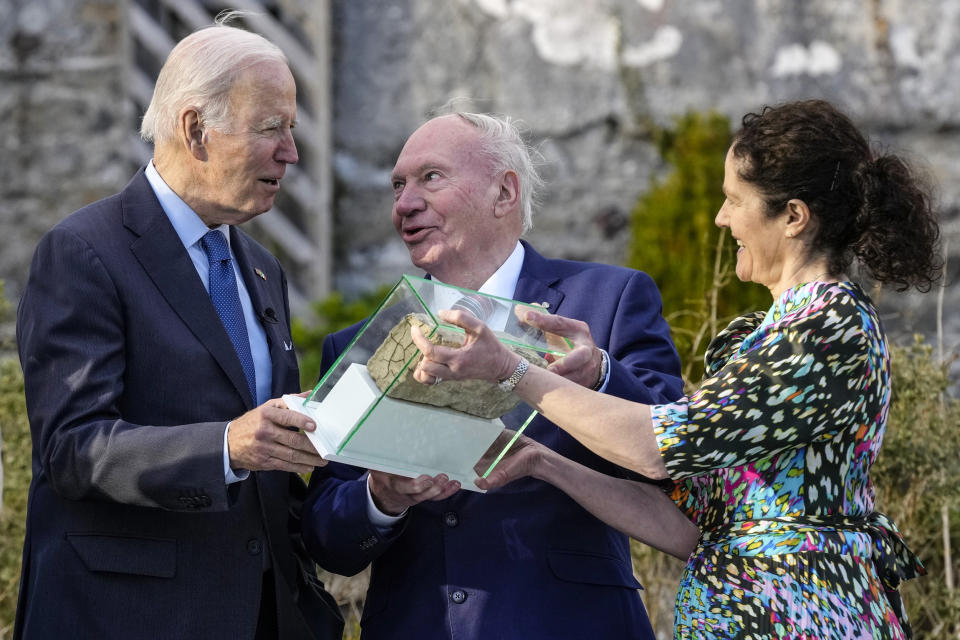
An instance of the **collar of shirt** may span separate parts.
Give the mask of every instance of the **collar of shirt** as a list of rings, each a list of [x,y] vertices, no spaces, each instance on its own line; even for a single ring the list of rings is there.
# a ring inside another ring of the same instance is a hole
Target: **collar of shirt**
[[[482,293],[506,299],[512,299],[515,291],[524,259],[525,251],[521,243],[517,242],[516,247],[508,258],[497,270],[478,290]],[[434,303],[436,309],[450,309],[463,295],[457,290],[443,287],[437,291]],[[497,304],[495,309],[491,315],[485,319],[486,324],[494,330],[501,330],[506,326],[509,308],[501,304]]]
[[[504,262],[488,279],[478,290],[482,293],[512,300],[525,257],[525,250],[522,244],[518,241],[513,251]],[[433,276],[430,276],[438,282],[443,282]]]
[[[518,241],[512,253],[490,278],[480,287],[479,292],[507,299],[512,299],[515,291],[525,257],[525,251],[523,245]]]
[[[199,244],[199,240],[210,230],[193,210],[168,186],[159,174],[151,160],[145,169],[145,175],[166,214],[185,247],[190,251],[191,247],[196,246],[203,255],[204,268],[197,268],[202,273],[207,271],[205,254]],[[230,238],[226,225],[220,225],[217,229],[224,233],[229,248]]]

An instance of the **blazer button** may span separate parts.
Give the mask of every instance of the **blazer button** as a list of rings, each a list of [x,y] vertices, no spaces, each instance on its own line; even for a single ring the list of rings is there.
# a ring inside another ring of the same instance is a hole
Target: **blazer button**
[[[451,511],[444,514],[444,521],[445,525],[452,528],[458,526],[459,520],[457,513]]]
[[[465,591],[461,590],[456,590],[451,593],[450,596],[451,601],[456,604],[462,604],[467,599],[467,595]]]
[[[262,542],[258,539],[249,539],[246,546],[247,550],[250,555],[257,555],[261,553],[262,549]]]

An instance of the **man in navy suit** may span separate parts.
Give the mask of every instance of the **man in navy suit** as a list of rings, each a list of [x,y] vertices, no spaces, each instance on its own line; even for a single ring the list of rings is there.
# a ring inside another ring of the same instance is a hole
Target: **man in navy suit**
[[[291,639],[339,638],[343,620],[320,584],[299,538],[299,506],[307,489],[296,474],[323,464],[302,432],[314,425],[285,407],[279,395],[299,390],[298,369],[291,343],[286,279],[277,259],[235,226],[270,209],[287,165],[299,160],[291,132],[296,119],[296,88],[282,52],[262,37],[220,23],[187,36],[171,53],[162,70],[141,133],[156,145],[152,162],[119,193],[73,213],[44,236],[36,251],[18,313],[17,332],[33,441],[33,464],[15,637],[117,639],[154,638]]]
[[[313,474],[304,514],[304,536],[309,550],[324,568],[350,576],[372,563],[371,581],[362,617],[363,638],[371,640],[615,638],[619,640],[654,638],[632,570],[628,538],[599,521],[551,485],[528,478],[484,495],[462,490],[445,476],[408,478],[331,463]],[[406,142],[393,171],[393,222],[415,265],[445,283],[541,305],[550,311],[583,321],[577,343],[596,344],[589,361],[551,365],[559,372],[584,385],[634,400],[665,402],[681,396],[680,364],[661,313],[660,295],[651,279],[641,272],[607,265],[545,259],[519,237],[530,227],[534,189],[538,180],[528,149],[509,120],[478,114],[453,114],[430,120]],[[613,476],[623,471],[596,456],[550,422],[538,417],[525,433],[578,462]],[[330,366],[359,328],[355,326],[329,336],[324,345],[324,368]],[[530,412],[522,407],[503,419],[512,428]]]

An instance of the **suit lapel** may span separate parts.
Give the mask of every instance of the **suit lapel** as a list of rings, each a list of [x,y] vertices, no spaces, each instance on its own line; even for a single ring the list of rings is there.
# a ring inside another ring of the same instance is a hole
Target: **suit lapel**
[[[560,279],[556,275],[549,272],[548,261],[534,250],[528,243],[522,241],[524,246],[525,255],[523,264],[514,293],[514,299],[522,302],[533,303],[547,303],[547,308],[550,313],[555,313],[564,297],[564,293],[557,287]]]
[[[564,297],[564,293],[557,287],[561,279],[554,274],[550,273],[548,261],[534,250],[528,243],[522,241],[524,246],[525,253],[524,260],[514,293],[513,299],[521,302],[545,304],[550,313],[555,313]],[[533,409],[525,403],[521,403],[514,410],[501,418],[509,428],[516,429],[528,418]]]
[[[271,265],[255,263],[257,252],[252,251],[250,238],[235,227],[231,227],[231,246],[237,259],[239,269],[250,297],[253,310],[264,329],[271,359],[272,377],[272,396],[279,395],[289,390],[278,388],[278,384],[286,378],[283,369],[287,360],[286,350],[292,349],[292,342],[286,332],[285,306],[282,295],[282,281],[280,276],[270,269]]]
[[[189,256],[141,170],[121,194],[124,225],[138,236],[130,245],[131,251],[167,302],[218,363],[249,408],[254,407],[242,366]]]

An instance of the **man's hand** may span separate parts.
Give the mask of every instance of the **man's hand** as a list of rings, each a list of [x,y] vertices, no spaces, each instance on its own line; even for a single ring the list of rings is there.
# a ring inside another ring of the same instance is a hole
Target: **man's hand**
[[[266,470],[278,470],[299,473],[309,473],[316,467],[325,465],[326,461],[319,456],[303,431],[314,431],[315,425],[309,418],[297,412],[287,409],[282,399],[272,399],[231,422],[228,434],[228,446],[231,468],[255,471]]]
[[[412,478],[376,471],[369,471],[369,487],[374,503],[379,510],[387,515],[396,516],[411,506],[427,500],[439,501],[448,498],[461,488],[459,481],[451,481],[444,473],[434,477],[423,475]]]
[[[575,347],[567,354],[549,365],[548,369],[586,388],[595,388],[600,379],[602,356],[593,339],[588,324],[582,321],[557,315],[528,310],[523,321],[542,330],[546,334],[553,334],[570,340]]]

